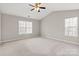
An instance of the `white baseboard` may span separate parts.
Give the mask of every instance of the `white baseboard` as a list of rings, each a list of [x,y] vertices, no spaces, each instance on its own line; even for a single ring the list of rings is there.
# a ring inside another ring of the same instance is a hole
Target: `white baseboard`
[[[70,41],[66,40],[57,39],[57,38],[46,37],[44,38],[53,39],[59,41],[61,41],[67,43],[78,45],[79,45],[79,43],[77,42]]]
[[[7,40],[1,41],[1,44],[5,43],[12,42],[16,41],[21,40],[32,38],[36,38],[34,37],[29,37],[27,38],[14,38],[10,40]]]
[[[23,39],[11,39],[13,40],[8,40],[0,41],[3,43],[11,42],[21,40]]]

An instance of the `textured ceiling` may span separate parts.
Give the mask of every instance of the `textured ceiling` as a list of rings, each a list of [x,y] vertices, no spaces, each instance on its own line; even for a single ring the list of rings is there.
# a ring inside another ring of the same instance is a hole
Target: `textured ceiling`
[[[56,11],[66,10],[70,10],[79,9],[79,3],[44,3],[40,5],[47,7],[46,8],[45,10],[41,10],[41,12],[39,13],[36,11],[31,11],[29,10],[33,8],[27,4],[29,3],[0,3],[0,12],[7,14],[19,16],[23,17],[27,17],[27,19],[29,15],[30,17],[31,18],[39,20],[41,19],[50,13]],[[30,2],[30,4],[31,4],[31,3]]]

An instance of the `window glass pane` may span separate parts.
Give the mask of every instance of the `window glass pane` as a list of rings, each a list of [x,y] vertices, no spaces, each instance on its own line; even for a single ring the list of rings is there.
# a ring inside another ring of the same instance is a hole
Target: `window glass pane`
[[[23,34],[25,31],[25,22],[23,21],[19,21],[19,34]]]
[[[32,22],[24,21],[19,21],[19,34],[27,34],[32,33]]]
[[[78,22],[77,24],[78,18],[76,17],[71,17],[73,18],[69,18],[65,19],[65,35],[68,36],[78,36],[78,32],[77,28],[78,26]]]

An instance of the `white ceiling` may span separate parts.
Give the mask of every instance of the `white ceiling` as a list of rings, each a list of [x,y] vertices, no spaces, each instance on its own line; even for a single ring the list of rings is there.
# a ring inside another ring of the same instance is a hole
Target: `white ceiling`
[[[41,19],[50,13],[55,11],[68,10],[79,9],[79,3],[44,3],[40,5],[47,7],[46,8],[45,10],[41,10],[41,12],[39,13],[36,11],[31,11],[29,10],[33,8],[27,4],[29,3],[0,3],[0,12],[7,14],[19,16],[23,17],[27,17],[27,19],[29,14],[30,16],[30,18],[37,19],[37,20]]]

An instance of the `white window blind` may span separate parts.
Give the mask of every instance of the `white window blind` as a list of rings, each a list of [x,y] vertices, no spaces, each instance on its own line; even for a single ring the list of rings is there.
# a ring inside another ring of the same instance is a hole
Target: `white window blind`
[[[78,17],[71,17],[73,18],[69,18],[65,19],[65,36],[78,36],[78,24],[77,20],[78,22]]]
[[[32,22],[26,21],[19,21],[19,34],[27,34],[32,33]]]

